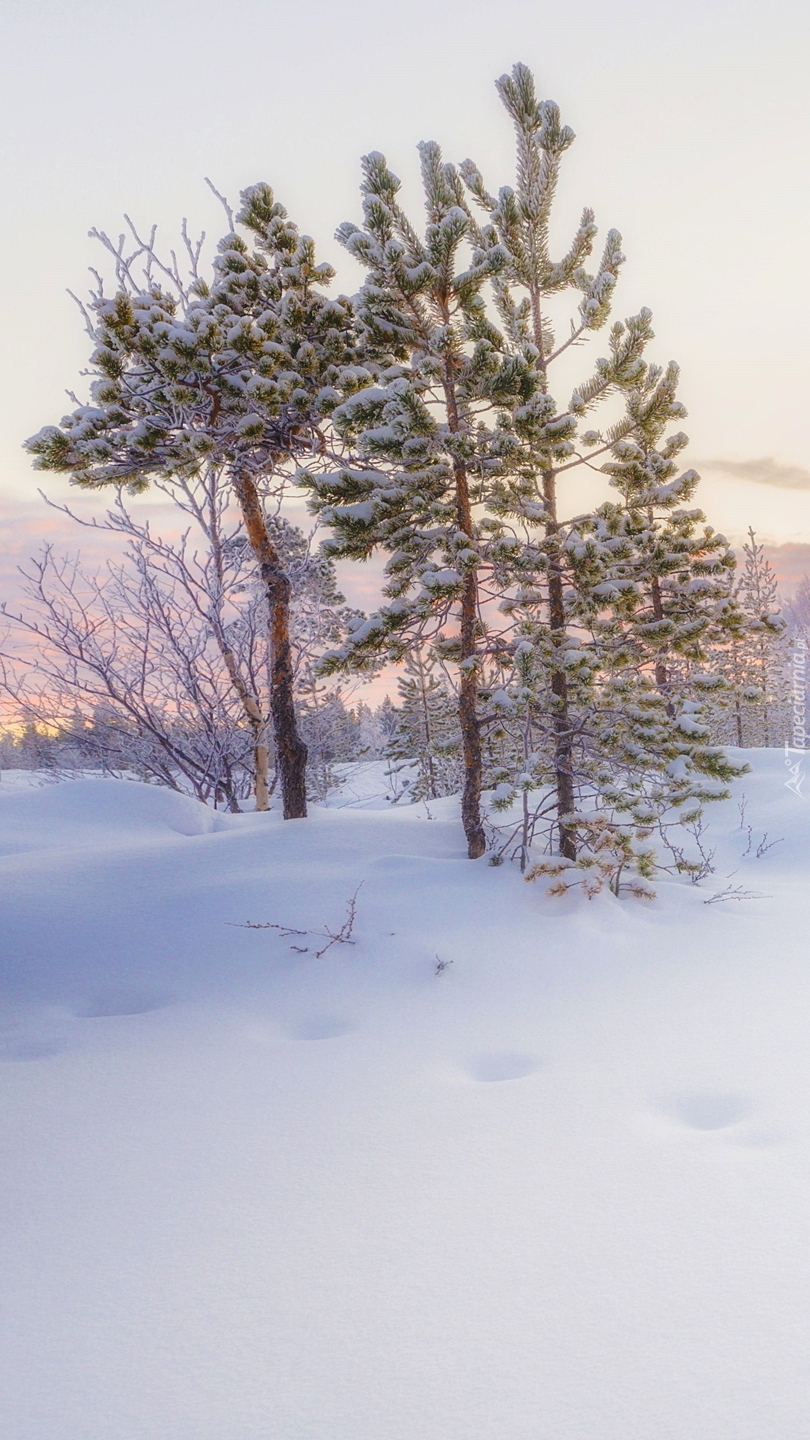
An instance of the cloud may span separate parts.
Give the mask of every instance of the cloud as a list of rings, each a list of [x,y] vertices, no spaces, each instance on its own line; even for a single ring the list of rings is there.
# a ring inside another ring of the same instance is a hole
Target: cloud
[[[701,462],[701,468],[706,470],[710,469],[752,482],[781,488],[799,490],[810,490],[810,469],[797,465],[782,464],[770,456],[757,459],[736,460],[718,459],[709,459]]]
[[[790,592],[810,574],[810,544],[795,543],[765,544],[765,554],[774,569],[780,586],[785,593]],[[739,564],[742,555],[738,546],[737,551]]]

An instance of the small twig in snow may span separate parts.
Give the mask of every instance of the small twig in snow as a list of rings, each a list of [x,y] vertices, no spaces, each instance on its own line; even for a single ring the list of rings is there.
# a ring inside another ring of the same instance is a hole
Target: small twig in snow
[[[741,886],[732,887],[728,885],[725,890],[716,893],[702,902],[707,905],[728,900],[746,900],[772,898],[762,893],[744,890]]]
[[[363,883],[361,881],[347,903],[346,916],[339,930],[333,932],[327,925],[320,931],[297,928],[275,922],[242,922],[233,928],[247,928],[255,930],[277,929],[286,940],[292,936],[311,937],[326,940],[326,944],[313,952],[315,958],[320,958],[335,944],[355,944],[352,934],[356,918],[357,896]],[[291,948],[298,953],[310,953],[310,948],[292,944]]]

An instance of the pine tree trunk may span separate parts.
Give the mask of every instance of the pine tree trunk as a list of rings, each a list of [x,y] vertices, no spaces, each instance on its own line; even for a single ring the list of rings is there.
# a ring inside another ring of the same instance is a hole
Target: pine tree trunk
[[[306,776],[307,748],[299,734],[294,705],[292,657],[289,628],[291,590],[290,581],[283,568],[280,555],[270,540],[257,487],[250,475],[233,476],[233,486],[240,504],[249,540],[258,563],[268,602],[272,656],[270,701],[277,766],[280,774],[284,819],[306,818]]]
[[[673,703],[669,694],[669,677],[667,666],[659,656],[655,663],[655,679],[659,690],[666,701],[667,716],[673,717],[675,712]],[[651,582],[651,593],[653,617],[656,622],[664,620],[664,612],[659,579],[657,575],[653,575]]]
[[[562,818],[574,811],[573,738],[566,672],[562,666],[552,664],[551,685],[553,697],[554,761],[558,819],[559,853],[566,859],[575,860],[577,854],[575,833]],[[556,473],[552,470],[543,474],[543,488],[547,539],[549,543],[548,560],[549,620],[553,647],[560,649],[565,636],[565,616],[562,556],[559,548],[556,491]],[[542,390],[547,393],[548,388],[543,327],[539,291],[533,287],[530,292],[534,338],[538,351]]]
[[[477,617],[477,584],[474,572],[469,572],[466,578],[462,600],[461,623],[461,655],[462,663],[459,702],[459,715],[462,740],[465,778],[462,799],[462,823],[467,840],[469,858],[475,859],[485,854],[486,840],[480,812],[480,800],[482,785],[482,755],[477,710],[477,676],[474,669],[464,669],[463,661],[475,655],[475,632]]]
[[[551,687],[554,698],[553,722],[554,734],[554,760],[558,818],[559,848],[561,856],[570,860],[576,860],[576,841],[574,832],[562,818],[574,811],[574,790],[572,730],[566,673],[562,665],[553,665],[551,677]],[[564,590],[561,555],[557,541],[556,474],[552,471],[543,475],[543,488],[547,522],[547,531],[551,544],[548,557],[549,616],[552,644],[557,648],[561,647],[565,634]]]
[[[529,793],[524,785],[522,797],[522,807],[523,811],[521,845],[520,870],[524,874],[529,858],[529,843],[531,819],[529,804]],[[523,756],[524,772],[528,772],[530,768],[530,755],[533,747],[532,742],[532,733],[531,710],[528,706],[526,723],[523,734]]]
[[[482,786],[482,753],[477,708],[478,685],[476,667],[464,663],[475,658],[478,611],[478,588],[476,571],[470,570],[466,575],[462,597],[460,634],[461,654],[459,713],[464,769],[464,784],[462,798],[462,822],[468,846],[468,857],[475,860],[485,853],[486,839],[481,817],[480,801]],[[473,529],[467,472],[462,460],[454,459],[453,464],[455,484],[458,527],[473,541]],[[449,428],[453,434],[460,430],[459,413],[450,361],[445,363],[444,386]]]
[[[221,611],[224,582],[224,570],[221,541],[213,489],[209,494],[209,521],[208,532],[217,580],[217,588],[211,617],[215,638],[232,684],[241,701],[247,720],[253,732],[254,764],[254,794],[256,811],[269,810],[269,794],[268,779],[269,759],[265,733],[265,722],[259,701],[242,674],[237,657],[229,642]]]

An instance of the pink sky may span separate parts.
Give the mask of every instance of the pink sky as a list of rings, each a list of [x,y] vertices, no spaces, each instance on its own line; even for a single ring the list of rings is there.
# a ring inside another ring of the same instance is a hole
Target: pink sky
[[[11,610],[19,600],[23,583],[17,569],[45,543],[52,543],[57,550],[81,553],[85,566],[98,569],[120,552],[120,541],[106,533],[81,527],[45,504],[37,494],[35,477],[30,500],[0,501],[0,600],[7,602]],[[350,604],[368,612],[379,602],[383,560],[375,558],[365,565],[342,563],[338,566],[340,586]],[[788,597],[804,575],[810,575],[810,544],[789,542],[780,545],[766,544],[766,554],[776,572],[783,594]],[[105,510],[104,496],[73,490],[66,484],[47,484],[51,499],[63,501],[84,518],[102,518]],[[160,503],[148,498],[137,499],[138,510],[149,515],[157,531],[167,536],[179,531],[177,512],[167,503]],[[396,698],[396,677],[391,669],[370,683],[351,685],[352,694],[372,705],[378,704],[387,693]],[[301,506],[292,518],[304,527],[311,523]]]

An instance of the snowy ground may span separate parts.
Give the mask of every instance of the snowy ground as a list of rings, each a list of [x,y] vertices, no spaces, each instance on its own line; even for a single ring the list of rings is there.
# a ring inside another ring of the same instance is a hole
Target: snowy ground
[[[783,841],[756,860],[734,801],[714,810],[719,870],[701,889],[665,881],[656,902],[551,900],[512,870],[464,860],[454,802],[406,808],[320,808],[307,823],[214,814],[187,798],[130,782],[84,780],[40,787],[0,782],[2,1245],[2,1440],[805,1440],[810,1434],[810,1108],[809,803],[787,789],[782,753],[753,754],[755,773],[741,780],[756,845],[764,831]],[[334,926],[359,882],[356,946],[334,946],[320,960],[275,932],[230,928],[245,919]],[[725,884],[743,885],[767,898],[705,905]]]

